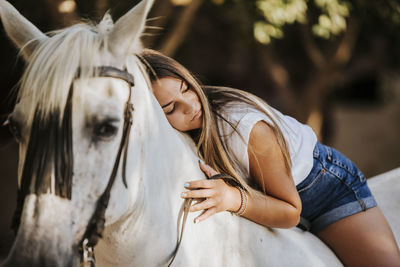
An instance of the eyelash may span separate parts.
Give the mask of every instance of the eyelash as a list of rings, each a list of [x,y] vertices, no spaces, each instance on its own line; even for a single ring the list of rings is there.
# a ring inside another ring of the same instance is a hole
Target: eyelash
[[[168,115],[172,114],[175,110],[175,103],[170,111],[165,113],[167,115]],[[183,92],[184,93],[188,92],[190,89],[191,88],[187,85],[185,86],[187,86]]]
[[[171,110],[171,111],[164,113],[167,115],[169,115],[173,113],[175,109],[175,104],[174,104],[172,109]]]

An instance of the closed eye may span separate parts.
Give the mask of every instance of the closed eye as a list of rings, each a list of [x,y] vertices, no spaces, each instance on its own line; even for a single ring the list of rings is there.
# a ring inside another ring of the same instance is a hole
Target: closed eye
[[[187,83],[182,80],[180,88],[181,88],[181,93],[183,94],[189,91],[190,89],[191,91],[191,88]],[[172,104],[172,101],[171,103],[163,106],[164,109],[167,106],[172,105],[171,111],[170,109],[169,111],[165,112],[166,115],[170,115],[175,111],[177,103],[176,105],[176,103]]]
[[[168,115],[172,114],[175,110],[175,108],[176,104],[173,104],[172,107],[173,108],[169,111],[164,113],[167,115]]]
[[[188,84],[182,81],[182,88],[181,92],[184,93],[188,92],[191,88],[192,87],[188,86]],[[173,104],[172,109],[169,111],[164,113],[167,115],[170,115],[171,114],[175,111],[176,105],[177,104]]]
[[[184,83],[185,88],[184,86],[182,92],[183,93],[187,92],[191,89],[190,85],[189,87],[187,83]]]

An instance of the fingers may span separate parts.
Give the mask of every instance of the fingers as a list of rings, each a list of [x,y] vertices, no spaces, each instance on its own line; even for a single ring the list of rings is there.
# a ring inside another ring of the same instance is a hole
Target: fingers
[[[214,194],[214,190],[208,189],[203,189],[201,190],[194,190],[190,191],[182,192],[181,197],[184,198],[205,198],[212,197]]]
[[[202,221],[203,221],[213,215],[217,213],[217,212],[216,208],[211,208],[207,210],[199,216],[194,220],[194,224],[195,222],[196,224]]]
[[[215,185],[215,180],[195,180],[197,181],[193,181],[185,183],[185,188],[190,189],[200,189],[213,188]]]
[[[219,173],[216,171],[211,167],[203,162],[199,161],[199,165],[201,169],[207,176],[209,178],[214,175]]]
[[[215,203],[213,199],[211,198],[200,202],[190,207],[190,212],[194,212],[208,209],[213,208],[215,208]]]
[[[195,224],[206,219],[218,212],[226,209],[223,204],[221,206],[221,201],[224,190],[222,190],[224,186],[227,187],[227,186],[220,178],[215,180],[198,180],[185,183],[184,187],[189,190],[181,194],[181,198],[192,198],[198,201],[193,205],[192,205],[189,211],[194,212],[204,210],[202,214],[195,219]],[[203,162],[199,160],[199,165],[201,169],[207,176],[209,178],[219,173],[208,165]]]

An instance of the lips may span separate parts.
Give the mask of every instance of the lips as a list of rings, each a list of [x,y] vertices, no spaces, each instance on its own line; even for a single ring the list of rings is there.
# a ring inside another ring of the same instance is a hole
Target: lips
[[[202,110],[200,109],[201,110],[197,111],[191,120],[192,121],[193,121],[199,118],[202,114]]]

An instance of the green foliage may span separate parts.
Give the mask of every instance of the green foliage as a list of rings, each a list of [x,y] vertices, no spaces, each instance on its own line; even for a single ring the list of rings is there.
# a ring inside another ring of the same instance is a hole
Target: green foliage
[[[264,19],[256,22],[254,25],[254,35],[257,40],[264,44],[270,43],[272,38],[280,39],[284,36],[283,31],[283,27],[287,24],[300,23],[304,24],[314,20],[317,22],[312,27],[312,32],[317,36],[328,39],[333,35],[337,35],[346,30],[346,19],[350,14],[350,5],[347,1],[341,0],[313,0],[313,7],[316,7],[318,11],[316,19],[311,18],[311,12],[308,12],[311,5],[308,0],[257,0],[256,4]]]

